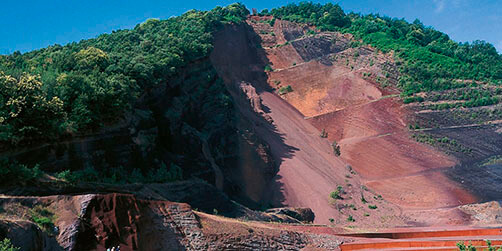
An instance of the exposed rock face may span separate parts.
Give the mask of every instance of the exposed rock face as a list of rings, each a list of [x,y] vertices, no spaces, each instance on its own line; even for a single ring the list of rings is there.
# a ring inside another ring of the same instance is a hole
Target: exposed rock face
[[[78,201],[79,206],[74,209],[79,215],[83,214],[83,208],[86,208],[95,193],[109,193],[134,194],[136,198],[143,200],[172,201],[189,204],[198,211],[209,213],[217,212],[220,215],[228,217],[249,220],[272,222],[277,222],[298,223],[302,221],[295,217],[282,213],[272,212],[272,213],[256,211],[250,209],[232,200],[225,194],[214,186],[200,179],[192,179],[190,180],[160,184],[109,185],[101,184],[80,185],[73,187],[60,188],[56,187],[50,188],[51,184],[44,184],[39,187],[35,187],[11,190],[9,189],[0,189],[0,193],[9,194],[12,196],[43,196],[41,197],[16,197],[0,199],[0,208],[10,203],[19,202],[29,208],[36,204],[39,198],[57,198],[60,200],[69,200]],[[84,196],[72,197],[71,194],[89,194]]]
[[[272,214],[285,215],[286,215],[295,219],[299,221],[300,222],[307,223],[311,223],[315,220],[315,216],[313,212],[310,208],[274,208],[266,211],[266,213]]]
[[[335,236],[322,237],[318,234],[311,234],[307,227],[298,229],[287,229],[289,225],[282,225],[254,222],[246,222],[195,211],[187,204],[171,202],[166,200],[150,200],[138,199],[136,195],[127,194],[109,193],[107,194],[91,194],[71,196],[25,197],[11,197],[2,199],[0,208],[12,203],[29,206],[42,204],[54,211],[56,215],[55,225],[59,232],[48,233],[44,232],[31,222],[16,219],[0,221],[0,238],[9,237],[16,246],[26,250],[104,250],[108,248],[120,246],[122,250],[247,250],[297,250],[309,246],[327,246],[335,248],[340,244],[340,239]],[[309,209],[289,209],[279,210],[272,213],[259,213],[247,209],[249,217],[254,217],[268,221],[274,220],[292,223],[300,223],[301,217],[309,217]]]
[[[224,236],[214,236],[212,240],[210,240],[214,243],[210,246],[212,250],[298,250],[306,246],[306,242],[302,235],[293,232],[283,231],[278,235],[271,238],[267,236],[263,236],[252,234],[227,238],[221,238]]]
[[[54,238],[49,237],[47,234],[42,232],[34,223],[27,221],[20,221],[0,220],[0,240],[3,240],[5,238],[9,238],[14,246],[21,248],[21,250],[26,251],[53,250],[63,250],[59,245]]]
[[[120,246],[122,250],[204,250],[207,245],[204,241],[200,223],[188,204],[165,201],[138,200],[134,195],[114,194],[71,196],[57,196],[34,198],[13,198],[2,200],[2,204],[11,203],[42,203],[54,209],[57,217],[54,223],[59,231],[56,235],[50,236],[31,222],[14,219],[10,221],[0,221],[0,237],[10,238],[15,246],[20,247],[24,250],[103,250],[107,248]]]
[[[138,200],[131,195],[108,194],[110,195],[96,196],[91,200],[80,219],[80,230],[77,234],[76,242],[72,245],[72,249],[81,250],[102,249],[120,245],[122,250],[178,250],[201,246],[199,239],[203,237],[195,215],[187,204],[155,201],[148,201]]]
[[[475,204],[465,205],[459,206],[459,209],[466,214],[470,215],[470,219],[473,224],[481,226],[492,225],[498,225],[502,224],[502,206],[500,201],[492,201],[490,202]]]
[[[309,245],[331,245],[334,249],[341,242],[332,236],[323,241],[314,238],[318,235],[310,235],[294,231],[283,230],[279,227],[272,230],[266,230],[251,224],[247,226],[237,221],[223,219],[219,217],[193,212],[187,204],[162,201],[151,201],[137,200],[133,196],[116,194],[96,195],[90,202],[80,220],[82,229],[79,233],[73,246],[75,250],[101,249],[112,246],[121,246],[121,250],[258,250],[298,250]],[[245,226],[245,231],[240,231]],[[232,230],[225,230],[232,227]]]
[[[254,112],[264,117],[269,123],[273,123],[273,119],[264,111],[264,108],[262,104],[262,100],[258,94],[256,93],[256,89],[251,84],[244,82],[239,83],[239,88],[242,93],[244,98],[248,100],[251,107]]]

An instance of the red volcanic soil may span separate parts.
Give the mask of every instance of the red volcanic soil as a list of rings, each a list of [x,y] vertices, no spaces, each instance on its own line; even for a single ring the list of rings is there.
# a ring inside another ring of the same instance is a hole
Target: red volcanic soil
[[[328,56],[332,59],[329,65],[316,58],[306,62],[301,60],[299,54],[303,47],[294,47],[294,42],[284,46],[276,47],[268,45],[265,50],[267,59],[275,70],[268,74],[269,87],[275,88],[290,85],[294,91],[280,96],[305,116],[309,122],[319,130],[327,130],[330,141],[336,140],[341,145],[341,156],[361,177],[362,183],[386,200],[398,206],[406,213],[413,210],[430,210],[420,217],[416,215],[410,224],[419,224],[423,222],[435,224],[428,219],[435,209],[457,206],[477,202],[476,198],[441,172],[457,163],[455,159],[410,138],[405,119],[409,114],[398,98],[393,98],[399,92],[395,89],[383,88],[376,79],[384,76],[385,61],[392,63],[392,57],[378,53],[370,48],[358,49],[368,53],[364,56],[353,57],[355,49],[349,48]],[[463,214],[454,214],[447,220],[437,220],[437,224],[467,224],[470,219]],[[273,29],[274,34],[288,33],[288,29],[282,29],[284,21],[277,21]],[[268,33],[260,32],[262,25],[251,24],[264,41],[270,41]],[[306,39],[307,35],[295,37],[295,41]],[[288,203],[299,202],[293,198],[288,198]],[[297,137],[298,133],[289,135],[285,130],[287,136]],[[293,181],[283,178],[286,184]],[[311,175],[307,173],[300,173],[304,175]]]
[[[107,248],[120,246],[122,250],[165,250],[182,249],[197,240],[191,236],[196,236],[199,230],[197,219],[188,204],[176,203],[165,201],[153,201],[137,200],[134,195],[115,194],[95,195],[86,206],[85,213],[81,216],[80,231],[76,237],[75,250],[107,250]]]
[[[385,199],[398,205],[405,209],[410,208],[420,208],[425,209],[456,206],[475,202],[475,198],[451,181],[441,173],[442,169],[450,167],[455,164],[454,160],[426,145],[418,143],[409,137],[403,119],[404,112],[396,99],[388,98],[379,101],[345,109],[341,111],[315,117],[310,120],[319,128],[326,128],[331,138],[340,142],[343,158],[349,162],[357,172],[361,174],[367,186],[382,195]]]
[[[224,80],[235,101],[237,107],[244,116],[248,118],[253,131],[270,147],[271,154],[278,167],[278,171],[274,178],[267,184],[262,202],[275,206],[282,206],[309,207],[315,212],[315,223],[329,223],[332,218],[336,224],[350,224],[347,218],[350,213],[361,224],[374,224],[369,220],[372,216],[379,224],[383,224],[379,219],[383,216],[390,216],[386,223],[402,224],[396,208],[381,200],[376,202],[372,193],[367,191],[362,191],[359,178],[351,176],[350,172],[346,167],[347,163],[340,158],[335,156],[328,140],[320,137],[320,131],[316,128],[294,107],[286,102],[267,86],[267,77],[263,71],[266,64],[263,52],[253,41],[256,35],[243,25],[237,27],[231,26],[215,35],[215,46],[211,59],[219,74]],[[371,211],[371,217],[363,215],[369,211],[368,206],[362,203],[361,196],[365,196],[372,203],[377,203],[382,210]],[[338,188],[336,186],[342,186],[344,191],[342,195],[343,199],[336,201],[330,197],[330,193]],[[256,96],[250,96],[254,91],[247,91],[243,95],[242,86],[255,89]],[[261,103],[263,108],[257,108],[257,103]],[[238,168],[249,168],[247,164]]]
[[[2,208],[16,208],[21,210],[7,214],[3,212],[0,219],[0,234],[2,238],[7,237],[24,250],[103,250],[119,246],[121,250],[341,250],[454,250],[455,244],[460,241],[469,242],[477,246],[485,245],[484,240],[492,240],[492,245],[502,245],[501,228],[442,227],[390,229],[376,232],[367,232],[361,229],[351,232],[349,228],[333,227],[324,225],[275,223],[239,220],[193,211],[188,204],[165,201],[138,199],[135,195],[127,194],[110,193],[108,194],[62,195],[42,197],[2,197],[1,204]],[[22,219],[26,216],[20,211],[28,210],[35,205],[41,205],[54,213],[58,233],[43,232],[32,223]],[[484,208],[501,209],[487,204]]]
[[[281,81],[280,87],[290,85],[294,91],[284,96],[284,99],[301,111],[304,116],[310,117],[341,109],[350,106],[361,104],[381,98],[382,94],[374,85],[368,84],[368,82],[357,76],[358,74],[344,68],[337,68],[323,64],[314,60],[286,69],[271,73],[269,79]]]

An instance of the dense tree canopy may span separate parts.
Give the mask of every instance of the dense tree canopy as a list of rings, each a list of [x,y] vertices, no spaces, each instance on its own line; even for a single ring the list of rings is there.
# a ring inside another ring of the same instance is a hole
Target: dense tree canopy
[[[0,142],[14,145],[42,139],[60,137],[63,133],[74,134],[97,129],[106,123],[111,123],[121,118],[131,107],[141,91],[164,82],[175,75],[187,63],[207,56],[212,48],[212,32],[228,22],[238,23],[243,21],[250,12],[241,4],[233,4],[226,7],[218,7],[210,11],[190,11],[180,16],[164,20],[150,19],[130,30],[120,30],[91,39],[72,43],[65,46],[57,45],[23,54],[16,52],[10,55],[0,56]]]
[[[285,20],[312,24],[323,30],[335,30],[338,28],[346,27],[350,26],[351,21],[345,14],[339,5],[335,5],[330,3],[324,5],[318,4],[314,4],[310,2],[302,2],[299,4],[290,4],[286,6],[274,9],[269,13],[267,9],[264,14],[270,14],[278,18]]]

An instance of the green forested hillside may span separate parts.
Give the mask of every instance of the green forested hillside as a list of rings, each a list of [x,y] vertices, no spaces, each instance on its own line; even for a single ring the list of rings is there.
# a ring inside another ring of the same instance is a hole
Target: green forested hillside
[[[188,62],[207,56],[211,49],[212,32],[226,22],[241,22],[249,12],[242,4],[234,4],[224,8],[218,7],[208,12],[190,11],[181,16],[163,20],[150,19],[131,30],[120,30],[91,39],[63,46],[57,45],[23,54],[17,53],[0,57],[0,142],[15,144],[42,138],[56,138],[64,134],[72,134],[95,130],[104,124],[116,121],[129,109],[141,91],[167,80]],[[502,57],[491,44],[481,41],[470,43],[456,43],[445,34],[424,25],[418,20],[408,24],[405,20],[374,15],[346,14],[338,5],[328,4],[324,5],[304,2],[297,5],[293,4],[261,13],[282,19],[313,24],[322,30],[337,31],[353,34],[356,38],[374,46],[384,52],[394,51],[401,64],[400,86],[405,97],[423,91],[443,90],[476,85],[457,80],[477,80],[498,84],[502,84]],[[480,100],[478,96],[471,104],[493,104],[499,101],[490,97]],[[419,101],[414,98],[407,98],[406,102]]]
[[[208,124],[221,130],[211,136],[215,151],[219,152],[220,162],[224,162],[225,150],[233,148],[225,140],[232,137],[233,128],[224,127],[228,119],[222,119],[223,110],[214,109],[224,102],[231,103],[230,97],[221,94],[226,90],[220,81],[218,85],[211,85],[218,77],[211,65],[199,64],[200,69],[186,66],[190,63],[206,58],[212,50],[213,33],[227,23],[241,23],[250,12],[241,4],[233,4],[226,7],[218,7],[210,11],[190,11],[180,16],[164,20],[151,19],[130,30],[120,30],[91,39],[72,43],[64,46],[56,45],[23,54],[0,55],[0,147],[2,151],[35,142],[61,139],[61,137],[89,133],[121,120],[133,107],[140,94],[174,78],[185,68],[193,68],[191,83],[198,87],[189,89],[190,95],[177,98],[177,109],[167,105],[167,118],[180,117],[196,131],[197,137],[190,138],[181,120],[174,124],[179,125],[171,132],[162,134],[174,145],[164,144],[158,152],[171,154],[156,162],[158,155],[145,157],[158,167],[158,173],[142,170],[152,180],[173,167],[194,167],[203,162],[193,156],[201,155],[188,144],[179,147],[179,142],[187,142],[202,135],[206,136],[208,130],[198,128]],[[338,5],[330,4],[323,5],[304,2],[262,12],[261,15],[271,15],[277,18],[311,24],[322,30],[354,34],[355,38],[384,52],[393,52],[400,69],[399,84],[406,103],[426,101],[454,100],[459,102],[435,104],[430,109],[442,109],[491,105],[501,102],[502,88],[496,86],[502,84],[502,57],[491,44],[481,41],[470,43],[456,43],[445,34],[425,26],[418,20],[411,23],[404,20],[374,15],[346,14]],[[12,163],[0,161],[0,166],[8,166],[2,171],[6,180],[11,178],[6,173],[31,179],[32,175]],[[19,170],[27,174],[12,174],[12,170]],[[428,95],[413,95],[419,92],[428,92]],[[86,173],[85,176],[95,178],[99,176]],[[167,175],[179,177],[181,172],[176,171],[176,175]],[[449,89],[458,89],[447,92],[438,92]],[[186,135],[179,136],[183,128]],[[483,88],[487,82],[491,88]],[[354,42],[352,46],[358,46],[359,42]],[[215,111],[216,115],[206,111]],[[185,108],[190,111],[181,112]]]
[[[83,133],[97,129],[107,123],[112,123],[120,118],[129,110],[141,91],[155,86],[166,81],[173,76],[188,63],[207,56],[212,48],[212,32],[228,22],[238,23],[244,20],[249,13],[242,4],[233,4],[224,8],[218,7],[210,11],[189,11],[181,16],[163,20],[150,19],[130,30],[120,30],[91,39],[72,43],[65,46],[56,45],[43,49],[23,54],[17,52],[10,55],[0,56],[0,143],[15,145],[43,139],[53,139],[65,134]]]
[[[400,82],[400,86],[403,90],[403,94],[408,95],[423,91],[443,90],[464,87],[469,85],[456,80],[478,80],[498,84],[502,84],[502,56],[498,54],[494,46],[484,41],[475,41],[471,43],[458,43],[450,39],[448,35],[424,25],[418,19],[411,23],[404,20],[377,15],[345,14],[340,6],[329,3],[325,5],[304,2],[299,4],[292,4],[269,11],[265,10],[260,14],[265,15],[272,15],[277,18],[298,22],[308,23],[317,26],[320,30],[335,31],[354,34],[355,38],[373,46],[384,52],[394,51],[396,57],[402,60]]]

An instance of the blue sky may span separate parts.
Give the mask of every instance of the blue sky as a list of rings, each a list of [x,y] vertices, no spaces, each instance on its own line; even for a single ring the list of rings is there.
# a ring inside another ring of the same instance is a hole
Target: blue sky
[[[92,38],[102,33],[109,32],[113,30],[131,28],[149,18],[159,18],[164,19],[174,15],[179,15],[190,9],[198,9],[205,10],[210,9],[217,5],[227,5],[237,0],[214,1],[202,0],[167,1],[163,0],[121,0],[109,1],[87,0],[83,1],[53,0],[49,1],[37,0],[3,0],[0,18],[0,54],[12,53],[17,50],[24,52],[48,46],[56,43],[61,44],[88,38]],[[410,21],[418,18],[425,24],[447,33],[453,40],[462,41],[485,40],[493,44],[502,52],[502,1],[492,0],[412,0],[408,1],[400,0],[319,0],[314,2],[326,3],[328,2],[339,3],[346,12],[377,13],[393,17],[404,18]],[[256,8],[260,10],[264,8],[271,8],[299,1],[287,0],[240,0],[249,8]]]

